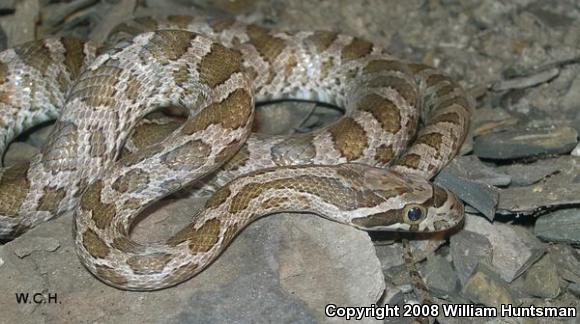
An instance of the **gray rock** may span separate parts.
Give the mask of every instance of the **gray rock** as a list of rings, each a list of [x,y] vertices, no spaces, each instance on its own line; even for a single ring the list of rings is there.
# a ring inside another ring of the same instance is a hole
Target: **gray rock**
[[[577,111],[580,107],[580,75],[576,74],[569,87],[567,91],[562,98],[562,106],[566,109],[573,110]]]
[[[580,298],[580,284],[578,283],[571,283],[567,288],[569,292],[575,296]]]
[[[535,235],[545,241],[556,242],[562,242],[576,244],[580,244],[580,209],[562,209],[539,217],[535,224],[534,229]]]
[[[496,82],[492,87],[492,90],[497,91],[503,91],[513,89],[521,89],[531,87],[548,81],[558,76],[560,70],[557,68],[553,68],[544,70],[528,75],[524,76]]]
[[[0,27],[0,51],[5,50],[7,47],[7,36],[5,32],[2,27],[1,25]]]
[[[580,157],[580,142],[576,147],[571,153],[572,156],[575,156]]]
[[[47,141],[49,136],[54,128],[54,124],[50,124],[50,125],[45,126],[38,129],[31,133],[27,141],[30,144],[38,148],[42,148]]]
[[[7,45],[8,48],[13,47],[15,45],[34,40],[35,38],[35,26],[38,21],[40,5],[38,0],[23,0],[15,2],[13,15],[9,15],[0,20],[0,26],[6,34],[8,40]]]
[[[464,156],[456,158],[449,164],[449,168],[443,169],[468,179],[493,186],[497,186],[501,187],[509,185],[511,183],[511,179],[510,175],[500,172],[496,168],[492,168],[481,162],[476,156],[472,155],[468,156]]]
[[[507,214],[530,214],[538,210],[553,207],[578,204],[580,201],[580,160],[578,157],[566,156],[562,156],[555,159],[546,160],[546,163],[552,163],[558,166],[558,170],[541,182],[536,184],[522,187],[510,187],[500,190],[500,198],[498,206],[498,213]]]
[[[496,132],[507,129],[510,129],[518,123],[518,119],[505,110],[500,108],[491,108],[483,107],[485,108],[476,109],[472,118],[473,122],[473,132],[475,136],[478,136]]]
[[[506,283],[503,279],[482,263],[478,265],[478,266],[475,272],[469,278],[463,287],[462,292],[465,297],[469,298],[472,302],[482,304],[488,306],[498,307],[502,304],[514,304],[515,301]]]
[[[540,155],[569,153],[576,146],[578,133],[574,128],[568,127],[555,127],[553,128],[519,129],[484,135],[477,137],[474,144],[474,153],[481,158],[499,160],[533,157]]]
[[[340,305],[369,305],[378,301],[385,287],[380,265],[369,237],[364,232],[310,215],[287,214],[268,217],[258,221],[246,228],[217,261],[196,277],[175,287],[146,294],[131,294],[105,285],[90,275],[81,265],[74,252],[71,230],[71,218],[67,216],[43,224],[0,248],[0,258],[4,263],[1,267],[0,292],[56,292],[63,302],[57,307],[16,304],[13,293],[0,294],[0,305],[12,305],[3,309],[3,320],[22,323],[99,321],[104,322],[152,322],[181,323],[185,322],[246,323],[286,322],[309,323],[324,321],[324,306],[330,301]],[[136,236],[146,232],[171,231],[177,227],[163,225],[176,221],[168,215],[177,213],[181,208],[168,205],[152,213],[140,227]],[[182,203],[188,208],[173,216],[180,222],[191,217],[191,204]],[[48,242],[49,248],[43,247],[41,242]],[[93,298],[96,290],[100,298]],[[55,249],[55,241],[60,247]],[[151,236],[147,240],[158,238]]]
[[[565,163],[563,163],[562,158],[558,158],[554,159],[545,159],[536,161],[532,163],[522,164],[518,163],[502,166],[498,166],[497,169],[499,172],[503,172],[510,176],[513,186],[527,186],[536,183],[549,176],[556,174],[562,169],[566,167]]]
[[[12,248],[14,252],[17,256],[21,258],[25,257],[29,255],[35,251],[42,251],[53,252],[60,247],[60,242],[56,239],[52,238],[40,237],[32,237],[31,239],[25,240],[17,240],[12,244]]]
[[[530,295],[538,297],[550,298],[554,298],[558,296],[560,292],[560,281],[557,270],[556,264],[551,259],[549,254],[543,257],[530,268],[525,274],[525,289]]]
[[[485,166],[475,156],[464,156],[453,160],[450,164],[439,173],[435,179],[436,183],[452,191],[458,195],[460,199],[464,201],[470,205],[490,219],[493,219],[499,198],[499,194],[496,188],[491,185],[490,182],[503,185],[507,185],[510,181],[509,176],[502,175]]]
[[[501,276],[505,281],[510,282],[520,275],[544,254],[544,246],[540,241],[525,229],[520,227],[508,225],[496,222],[492,224],[483,218],[467,214],[465,229],[485,236],[491,244],[493,250],[491,267],[493,265],[493,270]]]
[[[5,1],[0,2],[0,10],[3,11],[14,11],[15,9],[15,0],[3,0]]]
[[[9,147],[5,154],[4,159],[4,165],[7,166],[18,164],[26,161],[30,161],[31,158],[39,152],[39,149],[31,145],[24,142],[13,142]]]
[[[450,249],[454,267],[455,267],[457,275],[462,285],[463,285],[472,274],[480,262],[492,264],[492,246],[488,239],[483,235],[466,230],[464,230],[450,237]]]
[[[421,273],[426,285],[433,294],[441,298],[444,298],[451,294],[455,294],[459,289],[459,280],[450,262],[441,256],[435,255],[427,258],[427,261],[422,269]]]
[[[396,266],[400,266],[404,264],[403,253],[403,249],[401,244],[384,244],[375,246],[376,250],[376,254],[378,258],[381,263],[383,270],[387,270],[391,268]]]
[[[552,261],[557,265],[557,269],[560,277],[568,281],[575,283],[580,283],[580,252],[575,250],[568,245],[564,244],[553,244],[548,246],[547,252],[551,257]]]

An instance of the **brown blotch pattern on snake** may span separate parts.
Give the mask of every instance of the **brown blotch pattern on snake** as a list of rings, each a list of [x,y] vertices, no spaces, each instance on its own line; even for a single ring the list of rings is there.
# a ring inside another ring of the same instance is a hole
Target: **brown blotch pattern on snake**
[[[101,201],[101,193],[104,185],[102,180],[98,180],[89,186],[85,193],[82,196],[80,202],[80,206],[85,210],[92,212],[92,218],[95,224],[99,229],[103,229],[109,226],[112,220],[116,213],[114,204],[106,204]]]
[[[376,150],[375,159],[381,163],[381,164],[386,165],[391,162],[394,158],[395,156],[395,152],[392,145],[381,144]]]
[[[342,50],[341,56],[344,61],[355,60],[353,59],[358,59],[371,53],[373,47],[372,43],[362,39],[354,37],[349,45],[345,46]]]
[[[219,240],[219,234],[221,227],[221,222],[217,219],[213,219],[206,221],[199,229],[195,229],[193,223],[180,231],[173,237],[166,242],[170,245],[175,246],[187,240],[189,249],[194,253],[205,252],[209,251]]]
[[[122,193],[129,192],[134,192],[140,188],[144,187],[149,181],[149,177],[148,173],[140,169],[133,169],[125,174],[119,177],[113,182],[112,187],[115,190]]]
[[[443,135],[439,133],[430,133],[426,134],[423,134],[417,138],[416,142],[414,143],[420,143],[425,144],[433,148],[438,151],[440,150],[440,147],[443,142]]]
[[[85,55],[83,51],[84,47],[84,43],[80,39],[69,37],[65,37],[61,39],[61,43],[65,50],[65,54],[64,63],[67,68],[71,79],[76,79],[80,74],[81,68],[84,63]]]
[[[270,35],[270,31],[268,29],[255,25],[248,25],[247,29],[247,33],[251,44],[253,44],[260,55],[268,62],[272,63],[280,54],[283,50],[285,46],[285,42],[281,39]]]
[[[65,198],[66,192],[64,188],[47,187],[43,189],[44,193],[39,202],[38,210],[49,211],[47,212],[56,213],[60,202]]]
[[[240,149],[239,146],[243,144],[241,140],[236,142],[233,142],[219,152],[216,156],[216,160],[221,161],[226,161],[221,168],[223,170],[236,170],[245,164],[245,163],[249,158],[249,151],[246,145],[243,145]]]
[[[273,209],[277,209],[279,208],[290,201],[287,197],[272,197],[260,203],[261,209],[266,210]]]
[[[132,241],[125,237],[118,237],[120,238],[115,238],[111,244],[111,247],[117,250],[123,251],[129,253],[136,253],[138,250],[138,244]]]
[[[137,274],[158,273],[162,271],[167,264],[171,261],[173,257],[171,254],[161,253],[151,253],[153,254],[135,256],[131,257],[127,260],[127,263],[132,270]]]
[[[17,217],[19,214],[20,207],[27,195],[30,184],[26,176],[28,171],[29,166],[28,162],[23,164],[19,164],[6,168],[3,173],[0,174],[0,214],[10,217]]]
[[[218,207],[225,202],[230,195],[231,195],[231,190],[226,186],[219,189],[209,198],[205,204],[205,209],[213,209]]]
[[[225,48],[226,47],[216,44],[212,44],[210,52],[204,56],[200,64],[199,69],[200,81],[207,84],[212,88],[223,83],[230,78],[232,74],[240,72],[242,63],[241,58],[241,53],[237,51]]]
[[[370,113],[378,120],[381,125],[381,128],[390,133],[393,134],[397,133],[401,128],[401,116],[398,107],[387,98],[381,96],[376,94],[369,94],[361,99],[357,105],[359,109]]]
[[[337,33],[333,32],[325,31],[316,31],[306,39],[306,43],[315,47],[318,52],[322,52],[329,48],[337,39]]]
[[[107,256],[110,252],[110,250],[106,243],[91,229],[87,229],[82,235],[82,243],[84,247],[89,254],[95,258],[103,258]]]
[[[88,106],[91,108],[113,108],[117,103],[115,96],[117,92],[116,86],[121,81],[120,77],[123,72],[123,69],[117,66],[118,62],[114,60],[110,60],[94,70],[87,71],[75,85],[71,93],[70,101],[71,99],[78,98]]]
[[[168,168],[175,170],[193,170],[201,166],[207,162],[204,159],[208,156],[212,149],[211,146],[199,140],[192,140],[161,156],[161,159]]]
[[[404,63],[400,61],[394,60],[373,60],[366,65],[363,71],[367,73],[374,73],[383,72],[396,71],[405,74],[409,74],[409,66]]]
[[[353,119],[345,117],[336,124],[332,126],[329,130],[334,140],[335,148],[340,151],[343,156],[349,161],[355,160],[361,157],[364,151],[368,146],[368,140],[364,128],[354,121]]]
[[[156,32],[149,42],[145,46],[149,51],[150,54],[162,64],[167,63],[170,61],[174,61],[182,57],[188,50],[191,45],[192,40],[198,36],[193,33],[185,31],[169,30],[162,30]]]
[[[118,286],[124,286],[128,283],[127,279],[112,268],[111,268],[107,266],[95,264],[96,274],[99,278],[106,278],[114,284]]]
[[[374,78],[371,81],[367,82],[367,85],[372,88],[376,88],[389,87],[395,89],[401,97],[403,97],[408,105],[415,106],[417,102],[417,91],[415,85],[411,83],[407,80],[401,77],[389,75],[386,76],[382,75]]]
[[[49,68],[53,63],[51,56],[51,52],[44,41],[34,42],[27,43],[19,47],[14,48],[14,52],[19,56],[23,63],[32,67],[42,74],[40,75],[46,76]]]
[[[252,112],[252,100],[249,94],[244,89],[237,89],[231,93],[227,98],[220,102],[211,104],[201,111],[196,116],[185,123],[182,129],[182,134],[190,135],[201,130],[206,129],[209,125],[216,124],[221,124],[224,128],[235,129],[247,125]]]
[[[398,161],[398,164],[414,169],[418,169],[419,168],[419,164],[421,160],[421,156],[420,156],[416,154],[408,154],[404,156]]]

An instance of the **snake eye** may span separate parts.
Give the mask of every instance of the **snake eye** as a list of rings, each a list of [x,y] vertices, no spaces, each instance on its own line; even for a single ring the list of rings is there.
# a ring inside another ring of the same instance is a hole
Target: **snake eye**
[[[413,225],[413,224],[417,224],[423,220],[426,215],[426,210],[423,206],[417,205],[409,205],[404,208],[403,213],[403,220],[407,223]]]

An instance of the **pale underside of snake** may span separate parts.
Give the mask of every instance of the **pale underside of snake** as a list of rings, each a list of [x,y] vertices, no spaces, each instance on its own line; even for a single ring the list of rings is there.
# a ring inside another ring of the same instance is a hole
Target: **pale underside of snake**
[[[471,102],[460,85],[431,67],[396,60],[374,44],[358,38],[330,32],[281,32],[229,20],[210,20],[179,16],[160,18],[141,18],[118,26],[107,49],[96,55],[94,46],[71,38],[40,40],[0,52],[0,153],[20,132],[46,120],[59,118],[47,144],[29,164],[10,166],[0,170],[0,238],[11,238],[46,220],[66,212],[74,212],[77,251],[83,264],[102,281],[120,289],[151,290],[175,285],[197,274],[215,259],[245,226],[261,216],[284,211],[313,213],[360,229],[414,232],[444,231],[462,222],[463,206],[453,194],[427,181],[456,155],[467,133]],[[213,178],[204,187],[214,193],[190,224],[166,241],[154,243],[135,242],[130,236],[131,227],[141,211],[150,204],[213,173]],[[323,101],[344,108],[345,114],[337,122],[309,133],[289,136],[267,136],[250,133],[256,101],[289,98]],[[146,114],[171,105],[182,107],[189,113],[185,123],[172,127],[142,122]]]

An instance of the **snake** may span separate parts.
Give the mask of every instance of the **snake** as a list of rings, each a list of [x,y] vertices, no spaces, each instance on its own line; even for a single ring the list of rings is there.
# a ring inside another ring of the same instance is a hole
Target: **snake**
[[[399,60],[378,45],[361,38],[328,31],[281,31],[233,20],[173,15],[161,17],[140,17],[115,26],[108,41],[101,46],[70,37],[50,38],[27,43],[0,52],[0,152],[4,152],[16,136],[36,125],[51,120],[57,120],[45,146],[29,162],[5,167],[0,170],[0,239],[12,239],[44,221],[72,212],[76,250],[83,265],[100,280],[118,289],[145,291],[174,286],[191,278],[210,265],[246,226],[262,216],[283,212],[310,213],[366,231],[431,232],[447,231],[463,222],[463,203],[451,192],[429,181],[458,153],[468,131],[472,99],[456,81],[431,66]],[[303,134],[269,135],[251,132],[256,102],[289,99],[323,102],[345,109],[338,121]],[[131,238],[131,230],[143,210],[158,200],[194,184],[213,193],[189,224],[166,240],[142,243]],[[145,122],[147,116],[166,106],[182,107],[187,114],[181,124]]]

